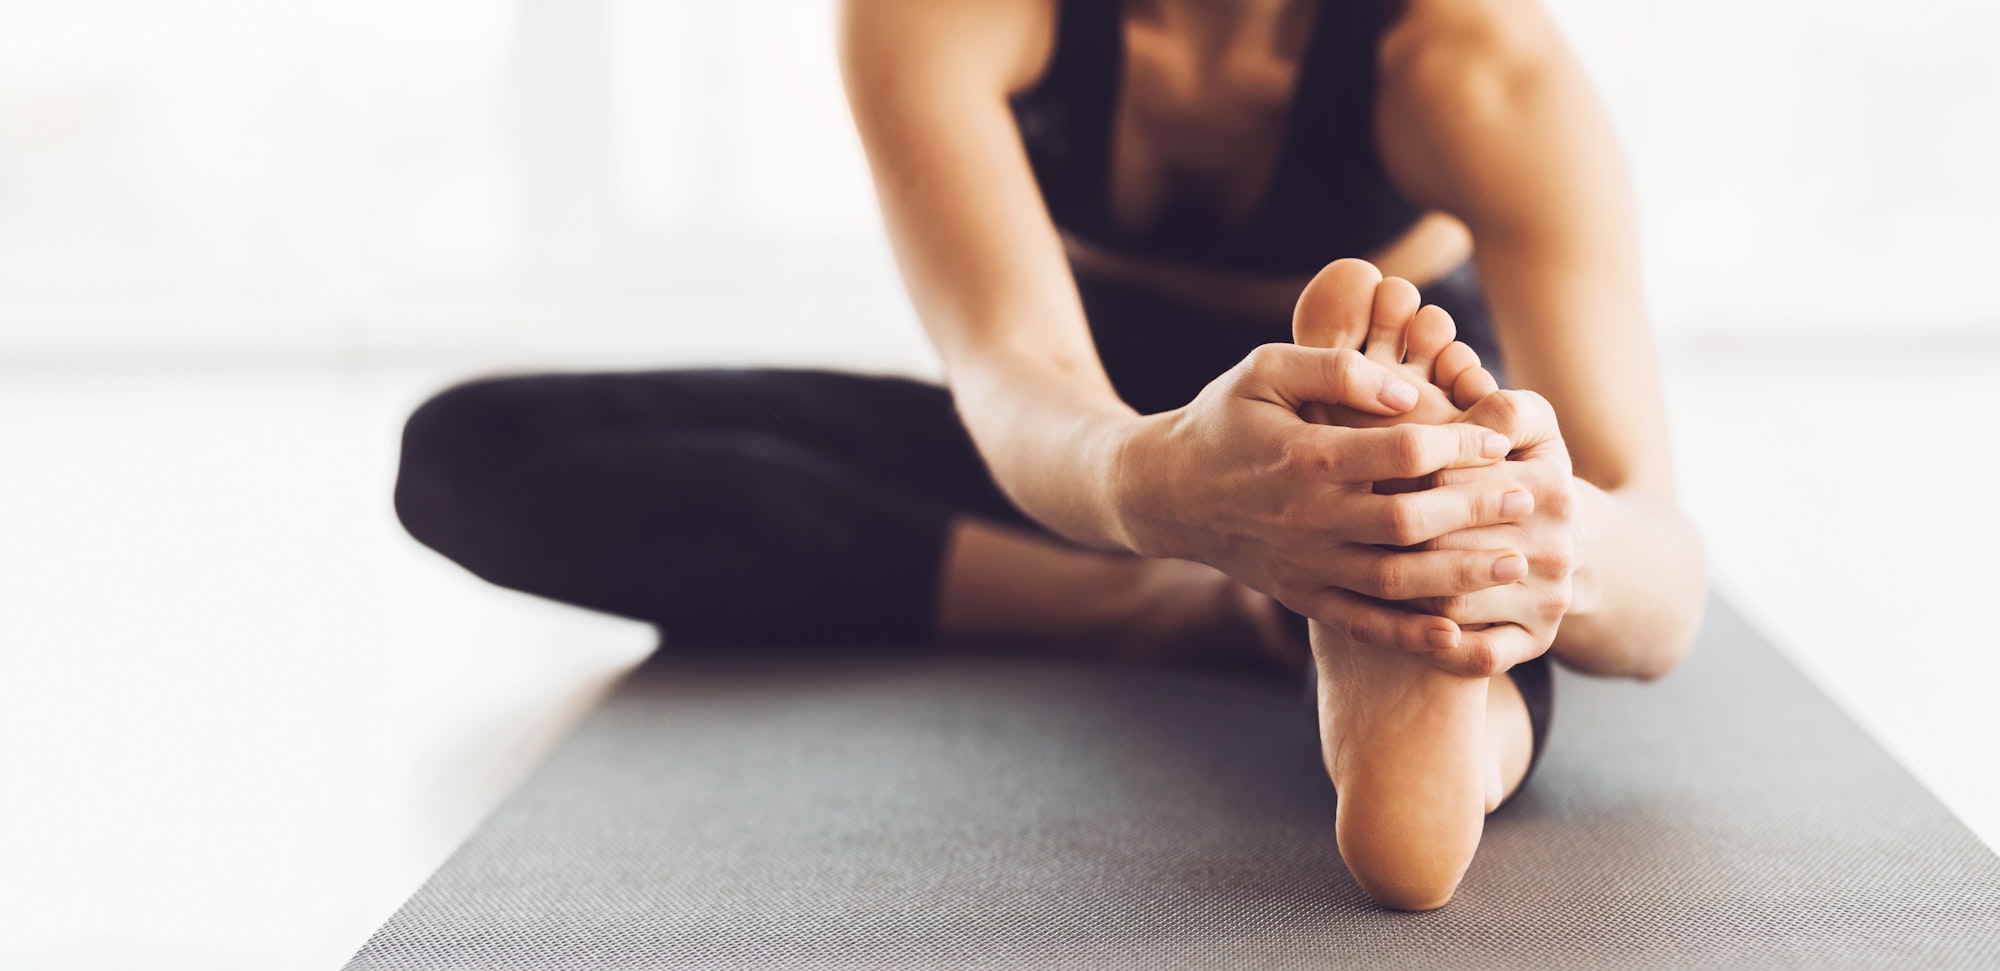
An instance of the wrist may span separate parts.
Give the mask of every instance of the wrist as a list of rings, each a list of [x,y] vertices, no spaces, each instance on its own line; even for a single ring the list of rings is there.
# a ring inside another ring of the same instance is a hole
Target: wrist
[[[1706,587],[1699,536],[1669,498],[1641,490],[1607,491],[1578,481],[1577,543],[1571,605],[1553,649],[1566,664],[1585,673],[1610,677],[1656,678],[1670,670],[1690,648],[1705,600]]]
[[[1113,431],[1108,465],[1103,472],[1107,507],[1106,514],[1114,542],[1126,550],[1146,557],[1169,557],[1181,555],[1173,540],[1169,517],[1162,515],[1157,502],[1163,480],[1159,456],[1165,450],[1180,411],[1174,411],[1134,417],[1120,422]]]
[[[1575,494],[1571,527],[1572,552],[1574,568],[1571,577],[1571,604],[1566,617],[1588,620],[1598,612],[1605,598],[1601,582],[1605,528],[1619,512],[1615,507],[1620,500],[1581,477],[1573,477]]]

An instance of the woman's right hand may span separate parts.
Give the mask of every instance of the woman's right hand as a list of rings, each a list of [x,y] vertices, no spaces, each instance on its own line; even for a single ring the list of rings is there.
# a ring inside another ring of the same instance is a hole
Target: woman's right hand
[[[1523,519],[1532,512],[1531,498],[1507,481],[1485,480],[1392,495],[1374,494],[1377,481],[1420,478],[1445,469],[1491,465],[1506,458],[1509,439],[1475,424],[1407,424],[1373,430],[1311,424],[1299,412],[1312,401],[1380,415],[1399,415],[1417,402],[1417,390],[1359,352],[1267,343],[1213,382],[1183,408],[1138,419],[1119,448],[1114,489],[1119,523],[1126,545],[1140,554],[1206,562],[1305,616],[1332,625],[1361,643],[1419,652],[1457,648],[1460,630],[1452,621],[1377,602],[1460,596],[1520,579],[1521,558],[1505,551],[1400,551],[1455,531]]]

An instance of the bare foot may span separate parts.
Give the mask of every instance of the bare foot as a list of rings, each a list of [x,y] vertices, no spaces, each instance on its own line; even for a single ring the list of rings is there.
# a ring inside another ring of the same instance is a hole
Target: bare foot
[[[1498,386],[1470,346],[1455,340],[1455,325],[1449,314],[1437,306],[1422,306],[1418,290],[1402,278],[1383,278],[1376,268],[1362,260],[1340,260],[1323,269],[1303,290],[1294,315],[1294,340],[1304,346],[1361,349],[1366,356],[1396,370],[1419,389],[1419,403],[1406,414],[1389,419],[1338,406],[1310,404],[1303,415],[1309,420],[1352,427],[1379,427],[1410,422],[1440,424],[1454,421],[1468,408]]]
[[[1525,706],[1509,677],[1467,678],[1442,672],[1424,656],[1357,645],[1336,628],[1316,621],[1308,626],[1318,678],[1318,701],[1324,762],[1339,795],[1336,831],[1340,854],[1357,880],[1378,902],[1403,910],[1429,910],[1448,903],[1472,858],[1482,834],[1484,818],[1524,776],[1530,739]],[[1359,426],[1414,421],[1445,424],[1462,414],[1452,391],[1464,390],[1474,401],[1493,384],[1469,347],[1457,342],[1449,314],[1420,304],[1416,288],[1398,278],[1386,280],[1367,262],[1345,259],[1324,269],[1303,292],[1294,321],[1295,340],[1302,345],[1362,349],[1367,356],[1398,368],[1420,388],[1420,402],[1408,415],[1388,421],[1337,408],[1322,408],[1308,418]]]

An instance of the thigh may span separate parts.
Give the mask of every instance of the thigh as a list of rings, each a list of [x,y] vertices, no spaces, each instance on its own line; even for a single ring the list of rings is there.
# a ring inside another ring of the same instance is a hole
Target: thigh
[[[537,375],[483,380],[452,389],[433,403],[459,415],[453,426],[477,426],[484,436],[502,438],[512,447],[539,451],[575,448],[644,450],[648,442],[671,443],[695,437],[711,440],[736,436],[810,454],[846,474],[881,483],[884,488],[999,521],[1028,526],[1028,522],[997,487],[958,416],[949,391],[939,385],[902,378],[813,370],[765,369],[704,369]]]

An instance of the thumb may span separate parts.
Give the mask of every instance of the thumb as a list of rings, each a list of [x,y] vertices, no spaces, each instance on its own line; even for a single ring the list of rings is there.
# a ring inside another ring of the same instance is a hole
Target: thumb
[[[1551,442],[1561,442],[1561,436],[1554,409],[1544,397],[1532,391],[1520,390],[1500,390],[1487,395],[1467,410],[1461,420],[1486,427],[1507,437],[1515,452]]]
[[[1273,343],[1260,346],[1244,362],[1247,374],[1263,392],[1297,412],[1310,402],[1341,405],[1366,413],[1384,416],[1400,415],[1416,405],[1419,397],[1417,388],[1395,375],[1385,366],[1352,349],[1315,348]]]

